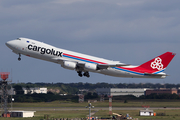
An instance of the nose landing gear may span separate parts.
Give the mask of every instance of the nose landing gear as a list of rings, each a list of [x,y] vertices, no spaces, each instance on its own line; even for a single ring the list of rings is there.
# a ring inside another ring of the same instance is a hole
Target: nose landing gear
[[[21,58],[21,54],[20,53],[18,59],[20,62]]]

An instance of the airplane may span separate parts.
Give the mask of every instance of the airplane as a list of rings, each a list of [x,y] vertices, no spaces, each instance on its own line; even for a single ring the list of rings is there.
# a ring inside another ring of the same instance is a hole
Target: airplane
[[[21,54],[24,55],[35,58],[60,64],[63,68],[77,71],[78,75],[81,77],[83,76],[90,77],[90,76],[89,72],[93,72],[111,76],[118,77],[140,78],[164,78],[169,75],[163,72],[176,54],[172,52],[167,52],[144,63],[138,66],[135,66],[128,64],[121,63],[120,61],[114,61],[96,57],[71,51],[63,49],[58,48],[42,42],[37,41],[32,39],[24,38],[17,38],[17,39],[6,42],[6,46],[10,48],[13,52],[19,55],[18,59],[20,62],[21,58]]]

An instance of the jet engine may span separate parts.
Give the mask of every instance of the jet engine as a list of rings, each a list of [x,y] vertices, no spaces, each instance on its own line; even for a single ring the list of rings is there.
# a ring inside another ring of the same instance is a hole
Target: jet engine
[[[87,63],[86,63],[84,67],[85,70],[90,71],[96,71],[97,69],[97,64]]]
[[[78,63],[68,61],[64,61],[63,64],[64,65],[61,65],[63,68],[73,70],[76,68],[77,64]]]

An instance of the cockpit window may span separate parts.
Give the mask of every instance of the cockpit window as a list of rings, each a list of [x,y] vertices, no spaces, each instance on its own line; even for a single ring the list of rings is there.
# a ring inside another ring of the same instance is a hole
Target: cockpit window
[[[17,40],[22,40],[19,38],[17,38]]]

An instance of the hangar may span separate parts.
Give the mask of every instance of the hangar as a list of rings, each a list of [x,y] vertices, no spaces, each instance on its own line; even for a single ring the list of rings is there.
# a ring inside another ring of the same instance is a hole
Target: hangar
[[[134,88],[136,89],[122,88],[97,88],[96,91],[98,95],[108,95],[112,96],[127,95],[133,95],[137,97],[138,97],[142,95],[146,95],[145,94],[146,89],[144,88],[136,88],[138,89]]]

